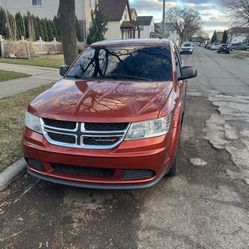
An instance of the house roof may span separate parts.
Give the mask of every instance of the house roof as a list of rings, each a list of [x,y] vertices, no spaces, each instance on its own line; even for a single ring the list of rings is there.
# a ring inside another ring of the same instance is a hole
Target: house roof
[[[134,17],[133,21],[137,21],[137,12],[135,8],[130,8],[131,18],[133,18],[132,15],[135,14],[135,19]]]
[[[147,26],[151,25],[152,19],[153,21],[153,16],[138,16],[137,20],[139,25],[146,26]]]
[[[229,28],[228,32],[232,33],[236,33],[234,34],[239,33],[249,34],[249,27],[234,27],[230,29]]]
[[[126,6],[128,6],[129,11],[130,10],[129,3],[129,1],[127,0],[99,0],[99,7],[105,17],[106,17],[107,21],[120,21],[122,18]],[[129,12],[130,15],[130,11]]]
[[[137,12],[135,8],[130,8],[130,12],[133,13],[133,11],[136,15],[137,17]]]
[[[136,24],[135,26],[134,23],[127,21],[123,21],[121,25],[121,28],[124,29],[135,29],[136,28]]]

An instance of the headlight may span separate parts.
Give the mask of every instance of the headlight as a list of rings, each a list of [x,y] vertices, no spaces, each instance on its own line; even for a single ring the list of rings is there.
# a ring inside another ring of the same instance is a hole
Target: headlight
[[[164,135],[168,133],[171,121],[171,115],[168,115],[168,116],[158,119],[140,122],[132,123],[127,133],[125,140],[130,140],[141,139],[159,136]]]
[[[36,132],[41,133],[42,133],[42,131],[40,119],[39,117],[35,116],[32,114],[28,112],[26,112],[25,117],[25,126],[30,129]]]

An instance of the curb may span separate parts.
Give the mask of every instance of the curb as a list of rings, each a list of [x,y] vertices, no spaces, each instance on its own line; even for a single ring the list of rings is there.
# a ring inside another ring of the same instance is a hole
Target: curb
[[[14,163],[6,169],[1,173],[0,174],[0,191],[2,191],[8,186],[21,175],[25,173],[26,169],[26,163],[24,158],[22,158]]]

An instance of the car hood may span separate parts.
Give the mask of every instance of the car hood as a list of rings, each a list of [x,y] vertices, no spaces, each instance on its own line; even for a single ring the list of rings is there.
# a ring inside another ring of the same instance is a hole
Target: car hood
[[[85,122],[133,122],[157,118],[160,111],[165,103],[170,92],[173,86],[173,82],[163,82],[121,81],[86,81],[82,80],[78,81],[63,79],[57,83],[51,88],[37,97],[36,99],[32,101],[28,109],[32,113],[43,118],[74,121]]]

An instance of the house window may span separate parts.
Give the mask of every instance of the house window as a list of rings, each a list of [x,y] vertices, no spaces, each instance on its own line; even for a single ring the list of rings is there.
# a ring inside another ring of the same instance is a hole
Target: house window
[[[42,0],[32,0],[32,6],[42,6]]]

